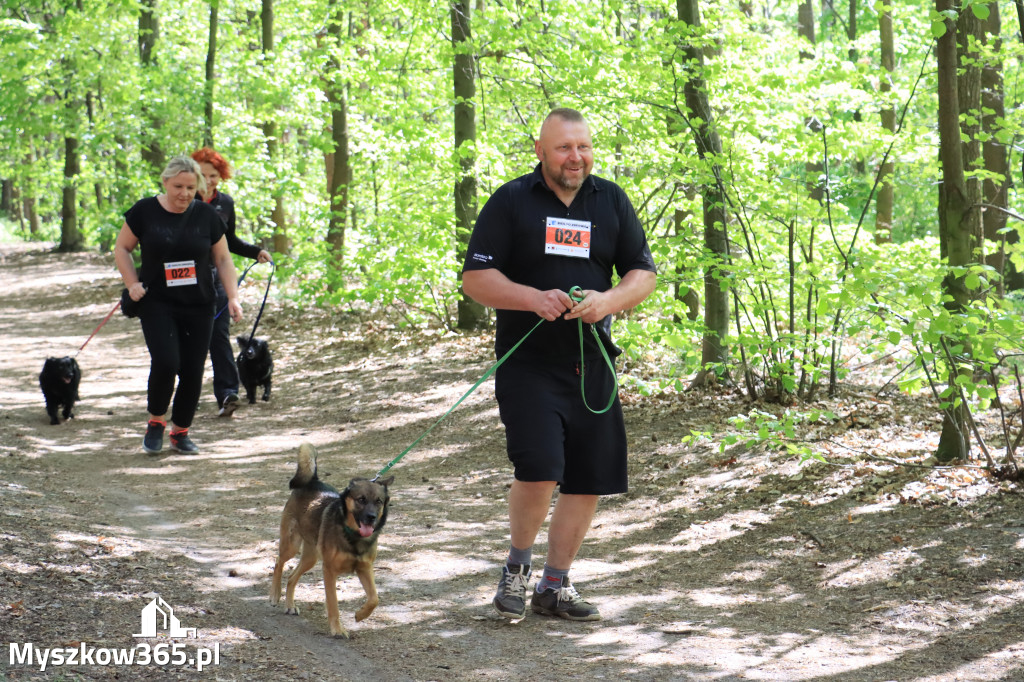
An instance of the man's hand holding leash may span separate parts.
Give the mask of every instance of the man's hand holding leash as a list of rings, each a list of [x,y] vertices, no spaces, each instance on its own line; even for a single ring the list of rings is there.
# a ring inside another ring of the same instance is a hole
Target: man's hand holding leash
[[[592,324],[600,321],[608,315],[619,311],[608,309],[607,298],[604,293],[593,290],[587,290],[575,289],[576,297],[582,296],[582,300],[574,301],[569,311],[563,316],[567,320],[582,319],[584,323]]]
[[[558,289],[553,289],[545,291],[537,291],[537,301],[532,310],[539,316],[548,321],[553,321],[559,318],[566,310],[570,310],[573,306],[573,301],[567,293]]]

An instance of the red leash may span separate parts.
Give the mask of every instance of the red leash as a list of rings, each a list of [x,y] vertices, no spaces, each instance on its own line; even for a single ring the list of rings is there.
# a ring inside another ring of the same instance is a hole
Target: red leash
[[[99,324],[94,330],[87,340],[81,346],[76,353],[76,357],[85,347],[105,324],[107,323],[113,314],[117,311],[121,304],[119,299],[114,307]]]

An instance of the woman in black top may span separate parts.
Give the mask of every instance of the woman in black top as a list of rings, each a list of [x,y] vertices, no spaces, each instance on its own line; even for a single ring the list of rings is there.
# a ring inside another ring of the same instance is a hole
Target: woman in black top
[[[149,419],[143,445],[145,451],[156,454],[162,450],[167,411],[172,400],[170,441],[172,449],[186,453],[199,452],[188,433],[198,404],[213,322],[215,293],[210,271],[215,264],[227,295],[228,312],[233,320],[240,320],[242,313],[237,296],[236,275],[224,234],[224,224],[213,207],[193,199],[204,183],[199,165],[186,155],[172,158],[161,175],[164,193],[137,201],[125,214],[125,219],[114,248],[115,262],[132,299],[142,302],[139,317],[151,359],[147,404]],[[136,272],[132,256],[135,246],[141,246],[141,269]]]
[[[230,252],[263,263],[269,262],[271,257],[269,252],[238,237],[236,233],[236,220],[233,197],[218,190],[219,181],[231,178],[231,167],[221,154],[209,147],[204,147],[193,152],[191,157],[199,163],[207,187],[195,197],[207,203],[215,209],[225,223],[227,244]],[[231,417],[239,403],[238,395],[240,382],[230,337],[229,318],[225,313],[215,316],[209,351],[213,372],[213,390],[218,406],[218,416]],[[216,310],[221,311],[227,304],[227,295],[214,270],[214,284],[216,288]]]

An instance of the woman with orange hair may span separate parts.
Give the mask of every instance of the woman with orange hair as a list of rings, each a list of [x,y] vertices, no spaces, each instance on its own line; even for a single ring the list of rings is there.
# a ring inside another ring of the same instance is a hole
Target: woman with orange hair
[[[205,181],[205,191],[196,196],[213,207],[225,223],[225,233],[228,249],[232,253],[264,263],[272,260],[269,252],[238,237],[236,233],[236,219],[232,196],[217,190],[220,180],[228,180],[231,176],[231,167],[221,154],[209,147],[204,147],[193,152],[192,158],[199,163]],[[213,371],[213,387],[218,406],[218,416],[231,417],[239,403],[238,393],[240,381],[231,343],[229,330],[230,318],[225,315],[218,315],[215,319],[209,350]],[[226,294],[214,269],[214,281],[216,285],[216,310],[222,310],[227,301]]]

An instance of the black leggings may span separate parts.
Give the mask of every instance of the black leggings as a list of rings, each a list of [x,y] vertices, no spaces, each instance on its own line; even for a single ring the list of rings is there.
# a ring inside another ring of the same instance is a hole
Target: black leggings
[[[192,423],[200,397],[207,354],[213,326],[213,305],[185,307],[173,306],[157,300],[147,301],[139,317],[151,359],[147,405],[148,413],[155,415],[165,415],[173,397],[171,420],[176,427],[188,428]],[[175,392],[175,378],[179,383]]]
[[[240,380],[235,360],[235,356],[230,335],[230,315],[227,309],[227,296],[219,277],[214,280],[216,291],[216,310],[220,313],[213,323],[213,331],[209,348],[211,363],[213,371],[213,390],[218,406],[222,406],[225,398],[231,394],[237,395],[239,391]]]

